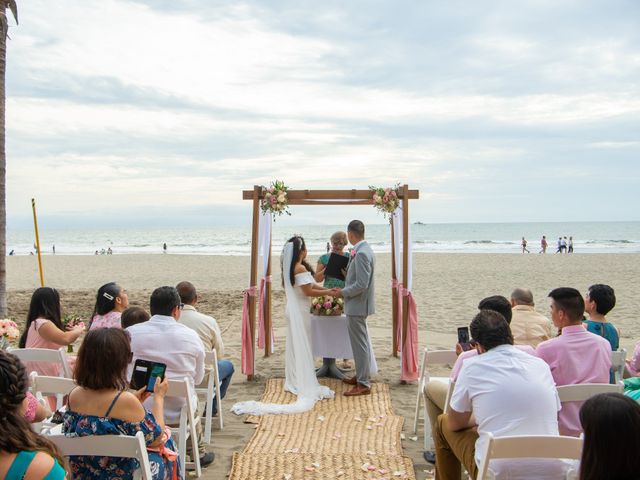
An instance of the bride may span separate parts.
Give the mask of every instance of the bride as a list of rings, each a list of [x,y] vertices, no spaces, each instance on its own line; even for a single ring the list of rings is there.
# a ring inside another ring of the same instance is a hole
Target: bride
[[[310,303],[308,297],[332,294],[330,290],[324,289],[314,283],[311,268],[305,260],[307,252],[304,240],[301,236],[294,236],[285,244],[281,258],[283,283],[287,300],[285,315],[287,322],[287,335],[285,353],[285,390],[297,396],[297,400],[291,404],[271,404],[253,401],[238,402],[231,408],[235,414],[251,414],[256,415],[271,414],[300,413],[312,409],[317,400],[334,397],[334,392],[327,387],[320,385],[317,381],[311,344],[310,319]]]

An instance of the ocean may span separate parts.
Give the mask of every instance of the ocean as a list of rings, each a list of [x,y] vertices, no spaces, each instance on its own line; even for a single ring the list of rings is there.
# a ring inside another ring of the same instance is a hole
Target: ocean
[[[522,235],[528,240],[529,250],[533,253],[539,252],[541,235],[546,235],[549,246],[546,253],[555,253],[558,236],[573,236],[575,253],[629,253],[640,252],[640,222],[571,222],[567,223],[487,223],[411,224],[411,234],[415,252],[482,253],[519,253]],[[72,255],[91,255],[111,248],[114,254],[163,254],[162,245],[167,243],[167,254],[234,255],[250,255],[251,232],[249,227],[212,227],[205,228],[189,227],[171,230],[147,228],[138,230],[130,228],[40,230],[40,238],[43,254],[52,254],[53,244],[57,254]],[[343,225],[307,226],[280,226],[276,221],[273,231],[273,253],[278,254],[286,240],[294,234],[301,234],[305,239],[310,254],[324,253],[329,236],[335,231],[345,229]],[[11,230],[7,231],[7,252],[13,250],[15,255],[28,255],[34,251],[35,236],[32,230]],[[376,252],[390,252],[390,226],[385,224],[367,225],[366,238]]]

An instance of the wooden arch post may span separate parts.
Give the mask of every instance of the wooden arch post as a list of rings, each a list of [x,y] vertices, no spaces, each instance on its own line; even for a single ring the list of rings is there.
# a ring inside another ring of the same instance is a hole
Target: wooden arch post
[[[288,190],[287,195],[289,205],[343,206],[354,205],[373,205],[373,193],[369,190]],[[258,289],[257,280],[259,213],[259,204],[263,196],[263,190],[261,186],[254,186],[253,190],[243,190],[243,200],[253,200],[253,214],[251,255],[250,286]],[[393,354],[397,356],[397,351],[402,349],[405,343],[408,320],[407,298],[402,296],[403,308],[402,319],[398,319],[397,288],[392,288],[393,317],[392,322]],[[419,190],[412,190],[405,184],[400,188],[398,193],[403,205],[403,284],[406,289],[408,279],[408,210],[409,200],[419,199]],[[268,281],[265,287],[265,302],[264,306],[265,316],[265,357],[271,353],[271,339],[270,335],[272,323],[271,312],[271,285]],[[249,319],[252,343],[250,347],[255,355],[256,307],[256,296],[249,296]],[[402,345],[397,345],[396,339],[397,323],[402,320]],[[392,270],[394,280],[396,275],[394,257],[395,253],[392,244]],[[267,275],[271,275],[271,246],[270,248]],[[253,376],[249,375],[247,379],[251,380]]]

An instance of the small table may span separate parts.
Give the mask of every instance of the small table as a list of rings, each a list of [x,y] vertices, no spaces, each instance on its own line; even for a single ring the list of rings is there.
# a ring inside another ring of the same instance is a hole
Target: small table
[[[353,354],[347,327],[347,319],[345,314],[338,316],[321,316],[311,315],[311,325],[312,349],[314,357],[331,358],[338,358],[353,359]],[[370,371],[371,375],[376,374],[378,370],[372,345],[369,335],[369,345],[371,354],[370,365]]]

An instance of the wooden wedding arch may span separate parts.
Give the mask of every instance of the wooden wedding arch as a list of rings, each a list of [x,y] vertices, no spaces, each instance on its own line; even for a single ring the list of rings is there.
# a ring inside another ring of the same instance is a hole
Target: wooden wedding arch
[[[372,190],[353,190],[287,190],[287,197],[289,205],[313,205],[318,206],[341,205],[374,205]],[[391,236],[392,246],[391,250],[392,274],[392,355],[397,356],[399,351],[403,351],[406,340],[408,319],[407,296],[402,296],[402,344],[398,345],[396,332],[398,325],[398,295],[393,228],[393,222],[391,222]],[[250,273],[250,288],[255,288],[257,284],[258,264],[258,241],[260,214],[260,202],[264,195],[263,186],[255,185],[253,190],[243,190],[243,200],[251,200],[253,204]],[[411,190],[406,184],[398,187],[398,196],[402,203],[403,225],[402,245],[403,266],[402,271],[403,275],[402,284],[406,286],[408,281],[409,249],[409,200],[419,199],[419,190]],[[264,355],[268,356],[272,353],[271,348],[272,341],[271,337],[272,318],[271,313],[271,282],[266,282],[263,308],[265,329]],[[248,297],[249,317],[252,357],[255,358],[256,338],[256,294]],[[269,247],[267,270],[267,277],[271,276],[271,243]],[[248,374],[247,378],[251,380],[253,376]]]

